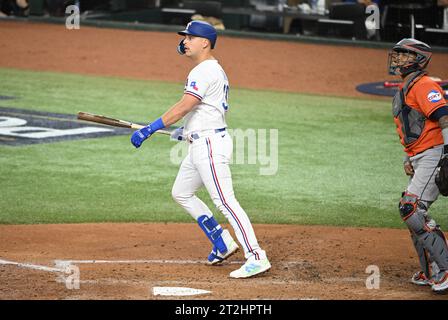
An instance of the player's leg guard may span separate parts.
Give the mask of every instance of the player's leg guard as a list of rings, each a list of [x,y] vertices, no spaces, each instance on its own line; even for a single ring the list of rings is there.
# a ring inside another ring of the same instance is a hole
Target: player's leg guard
[[[209,217],[205,215],[201,215],[197,221],[199,225],[209,239],[217,250],[222,253],[227,253],[228,249],[222,237],[223,229],[218,223],[213,216]]]
[[[415,273],[412,278],[411,282],[417,285],[425,286],[427,285],[431,285],[432,280],[436,274],[438,274],[440,270],[435,262],[431,261],[429,256],[429,252],[424,248],[418,239],[416,235],[411,232],[411,238],[417,253],[421,267],[421,271]]]
[[[418,249],[416,245],[417,251],[423,271],[428,270],[428,276],[430,276],[429,271],[428,262],[431,261],[435,262],[441,271],[448,270],[448,248],[446,240],[443,233],[433,220],[429,220],[427,213],[428,206],[424,201],[420,201],[417,196],[407,192],[405,192],[400,200],[399,207],[400,214],[402,218],[415,238],[416,243],[423,249]],[[420,254],[429,254],[429,258],[420,258]]]
[[[224,229],[221,236],[226,246],[227,250],[227,252],[223,253],[219,252],[216,246],[214,244],[212,250],[207,259],[209,264],[214,265],[222,262],[228,258],[232,255],[237,251],[239,247],[238,246],[230,234],[228,230]]]

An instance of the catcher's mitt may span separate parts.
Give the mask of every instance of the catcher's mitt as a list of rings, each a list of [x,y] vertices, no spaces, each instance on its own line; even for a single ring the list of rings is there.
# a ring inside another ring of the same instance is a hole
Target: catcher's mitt
[[[443,196],[448,196],[448,156],[444,156],[439,162],[436,171],[435,182],[440,192]]]

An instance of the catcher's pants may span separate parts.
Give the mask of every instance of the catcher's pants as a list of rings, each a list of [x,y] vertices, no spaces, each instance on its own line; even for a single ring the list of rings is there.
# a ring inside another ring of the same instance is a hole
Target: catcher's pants
[[[252,257],[257,260],[266,258],[266,252],[260,248],[252,226],[248,216],[235,197],[232,183],[232,179],[229,164],[232,156],[233,148],[233,142],[227,131],[217,132],[209,135],[198,133],[199,138],[191,140],[188,154],[182,162],[172,190],[172,197],[196,220],[202,215],[212,216],[213,215],[209,208],[195,194],[198,189],[205,186],[216,207],[223,213],[233,228],[237,238],[244,250],[246,259]]]
[[[439,190],[435,182],[435,170],[443,152],[443,144],[429,149],[415,156],[410,158],[411,163],[414,169],[414,174],[409,180],[407,191],[417,196],[420,202],[424,206],[418,206],[417,211],[414,215],[420,215],[417,221],[420,221],[422,225],[425,224],[426,228],[435,228],[433,232],[437,232],[429,243],[423,240],[428,237],[428,232],[418,235],[412,233],[419,230],[411,230],[411,237],[418,254],[420,265],[427,276],[431,275],[430,265],[433,259],[443,262],[438,267],[445,270],[447,262],[443,259],[446,255],[441,256],[439,252],[448,250],[443,233],[438,228],[436,223],[427,212],[432,203],[438,198]],[[434,248],[435,242],[433,241],[438,241],[438,245]],[[429,251],[434,255],[430,257]],[[417,227],[414,219],[414,227]]]
[[[414,175],[409,180],[407,191],[419,197],[423,201],[431,203],[437,199],[439,192],[437,185],[435,183],[435,170],[443,152],[443,145],[438,145],[410,158],[411,163],[414,169]]]

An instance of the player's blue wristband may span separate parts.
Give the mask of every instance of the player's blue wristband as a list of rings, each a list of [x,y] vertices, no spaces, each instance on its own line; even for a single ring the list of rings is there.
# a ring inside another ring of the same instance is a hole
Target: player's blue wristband
[[[163,122],[161,117],[159,118],[150,124],[151,130],[152,132],[156,132],[158,130],[165,128],[165,126]]]

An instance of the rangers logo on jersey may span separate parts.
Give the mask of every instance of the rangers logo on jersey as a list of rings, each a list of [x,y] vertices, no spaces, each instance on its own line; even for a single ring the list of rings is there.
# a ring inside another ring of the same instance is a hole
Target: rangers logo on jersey
[[[429,92],[427,96],[428,101],[433,103],[441,101],[442,97],[442,95],[439,91],[435,90],[433,90]]]
[[[196,81],[192,81],[190,84],[190,87],[194,89],[196,91],[200,90],[199,89],[196,84]]]

